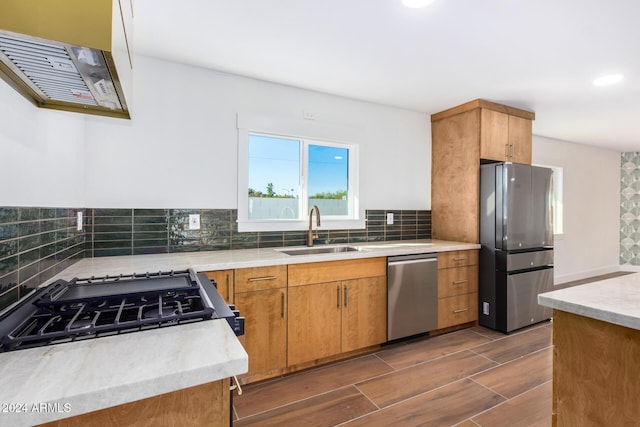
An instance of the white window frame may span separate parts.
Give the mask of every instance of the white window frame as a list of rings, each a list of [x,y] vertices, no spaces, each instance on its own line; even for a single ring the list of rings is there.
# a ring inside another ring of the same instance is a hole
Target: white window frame
[[[564,179],[564,172],[563,167],[537,164],[537,166],[549,168],[553,170],[551,195],[553,198],[552,202],[555,208],[553,212],[553,230],[554,238],[563,239],[564,215],[563,197]]]
[[[360,154],[357,139],[360,131],[351,127],[332,124],[320,124],[316,121],[245,114],[238,114],[238,187],[237,192],[238,232],[291,231],[308,230],[308,213],[311,208],[308,204],[308,196],[306,183],[308,168],[308,145],[320,145],[344,148],[349,149],[348,178],[348,196],[349,216],[335,216],[321,215],[321,223],[320,230],[353,229],[364,229],[366,225],[365,213],[359,192]],[[248,214],[248,172],[249,138],[250,134],[296,139],[301,141],[301,162],[302,168],[300,201],[302,218],[294,219],[250,220]]]

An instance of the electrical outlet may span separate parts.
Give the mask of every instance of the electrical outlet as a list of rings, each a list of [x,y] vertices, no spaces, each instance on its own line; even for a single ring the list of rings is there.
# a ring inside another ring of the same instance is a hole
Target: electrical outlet
[[[189,229],[192,230],[199,230],[200,228],[200,215],[198,214],[190,214],[189,217]]]
[[[387,224],[389,225],[393,225],[394,223],[394,214],[392,213],[387,213]]]
[[[77,231],[82,231],[83,227],[83,213],[82,211],[78,211],[77,214]]]
[[[487,302],[483,302],[483,314],[485,315],[489,315],[489,303]]]
[[[315,116],[313,112],[307,111],[303,111],[303,119],[310,120],[315,120]]]

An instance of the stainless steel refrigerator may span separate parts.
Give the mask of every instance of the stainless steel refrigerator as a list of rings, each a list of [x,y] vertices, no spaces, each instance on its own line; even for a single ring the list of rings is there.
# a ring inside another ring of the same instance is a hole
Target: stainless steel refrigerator
[[[481,164],[480,234],[479,324],[506,333],[551,318],[551,309],[537,305],[537,294],[553,289],[553,236],[551,203],[552,169],[508,162]]]

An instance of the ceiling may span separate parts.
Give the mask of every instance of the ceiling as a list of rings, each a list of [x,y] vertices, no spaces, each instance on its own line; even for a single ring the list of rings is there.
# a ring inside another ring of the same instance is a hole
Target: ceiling
[[[395,0],[134,0],[134,51],[140,54],[303,88],[432,114],[477,98],[506,104],[536,112],[533,134],[624,151],[640,151],[640,2],[631,0],[437,0],[426,9],[408,9]],[[609,73],[622,73],[626,79],[614,86],[594,87],[592,80]]]

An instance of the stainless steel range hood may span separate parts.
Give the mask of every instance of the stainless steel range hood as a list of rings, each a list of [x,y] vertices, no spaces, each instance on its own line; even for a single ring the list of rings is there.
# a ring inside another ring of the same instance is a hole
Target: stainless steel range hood
[[[132,14],[130,0],[3,0],[0,4],[0,76],[22,95],[39,107],[130,119],[129,106],[126,99],[131,99],[131,81],[132,65],[130,51],[130,41]]]

